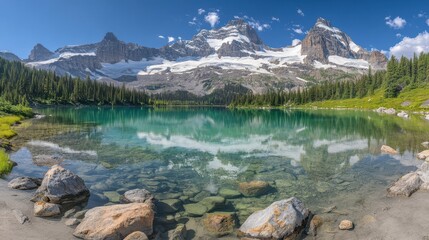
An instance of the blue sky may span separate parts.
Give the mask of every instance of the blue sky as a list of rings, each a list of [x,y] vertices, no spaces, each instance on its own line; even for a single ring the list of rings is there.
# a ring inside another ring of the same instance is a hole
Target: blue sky
[[[8,50],[23,58],[27,57],[35,43],[41,43],[52,51],[62,46],[96,42],[100,41],[107,31],[114,32],[118,38],[126,42],[132,42],[151,47],[159,47],[168,44],[168,37],[190,39],[200,29],[212,29],[211,23],[205,21],[206,17],[211,20],[215,28],[224,25],[235,16],[244,17],[256,27],[260,28],[259,34],[266,44],[273,47],[290,46],[292,39],[302,39],[308,29],[312,27],[318,17],[323,17],[331,21],[333,25],[344,31],[358,44],[367,49],[375,48],[388,51],[392,47],[402,41],[404,37],[410,37],[412,41],[419,34],[425,34],[429,29],[429,0],[386,1],[339,1],[303,0],[299,1],[273,0],[153,0],[123,0],[119,1],[101,0],[75,0],[71,1],[59,0],[0,0],[1,11],[0,16],[0,50]],[[424,44],[423,48],[428,47],[429,42],[424,35],[419,44]],[[303,34],[299,34],[298,28],[302,30]]]

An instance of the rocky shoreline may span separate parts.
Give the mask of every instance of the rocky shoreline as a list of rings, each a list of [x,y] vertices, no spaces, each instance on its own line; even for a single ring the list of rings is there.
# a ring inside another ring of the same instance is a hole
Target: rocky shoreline
[[[89,197],[89,192],[84,183],[78,176],[58,165],[53,165],[42,179],[20,177],[8,182],[0,181],[0,191],[5,197],[0,207],[1,210],[15,220],[0,224],[1,229],[5,229],[9,232],[21,227],[27,231],[14,232],[16,239],[26,239],[27,234],[42,226],[49,225],[52,232],[43,239],[57,239],[56,236],[69,235],[61,239],[72,239],[76,237],[84,239],[191,239],[186,222],[177,224],[176,228],[164,234],[154,225],[160,225],[158,214],[168,211],[172,208],[181,208],[180,203],[167,200],[158,200],[148,191],[144,189],[130,190],[119,196],[119,204],[109,204],[86,210],[80,203]],[[328,228],[322,223],[332,221],[327,214],[334,213],[345,214],[337,211],[335,206],[322,211],[322,215],[313,215],[299,199],[293,197],[275,202],[263,209],[253,213],[238,227],[237,216],[231,212],[207,212],[218,204],[222,204],[226,198],[242,195],[247,196],[260,196],[270,191],[270,185],[262,181],[254,181],[241,183],[238,191],[224,189],[219,192],[223,197],[210,196],[202,198],[200,202],[183,206],[188,215],[199,217],[206,233],[214,239],[219,237],[249,239],[345,239],[358,239],[365,233],[375,237],[366,239],[391,239],[389,238],[377,238],[381,230],[397,228],[398,218],[411,215],[429,214],[429,210],[410,211],[402,205],[418,204],[423,207],[429,203],[427,181],[429,174],[429,162],[424,162],[418,170],[402,177],[387,190],[387,200],[383,199],[388,206],[380,210],[377,204],[374,213],[366,215],[355,225],[353,217],[346,214],[338,220],[337,230]],[[381,151],[390,154],[397,154],[396,150],[383,145]],[[418,217],[411,221],[417,229],[422,223]],[[417,157],[428,160],[427,151],[423,151]],[[409,196],[419,189],[423,190],[406,199],[391,196]],[[33,210],[31,210],[30,200],[35,201]],[[395,215],[391,215],[391,208],[395,208]],[[373,226],[384,226],[376,231]],[[16,203],[12,206],[8,206],[12,202]],[[416,235],[426,234],[421,232]],[[35,192],[31,190],[37,188]]]

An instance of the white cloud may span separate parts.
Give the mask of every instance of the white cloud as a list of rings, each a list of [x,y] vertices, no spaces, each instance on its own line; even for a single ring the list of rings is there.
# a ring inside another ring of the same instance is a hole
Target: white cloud
[[[292,29],[295,33],[299,34],[303,34],[304,33],[302,29],[303,28],[294,28]]]
[[[191,25],[196,25],[197,23],[197,18],[195,17],[193,17],[192,21],[187,22]]]
[[[204,9],[200,8],[199,10],[198,8],[198,14],[200,15],[206,12]]]
[[[162,39],[166,39],[165,38],[163,35],[159,35],[158,38]]]
[[[421,52],[429,52],[429,33],[426,31],[419,34],[414,38],[406,37],[403,38],[401,42],[398,43],[394,46],[390,48],[390,55],[393,55],[397,57],[405,56],[408,57],[412,57],[415,53],[419,54]]]
[[[401,35],[403,34],[397,33],[396,36],[397,37],[399,38],[403,36]]]
[[[242,19],[240,17],[235,15],[234,18],[235,19]]]
[[[421,12],[417,15],[419,18],[423,18],[427,16],[425,12]]]
[[[169,43],[174,41],[176,39],[174,37],[168,36],[168,41]]]
[[[390,16],[387,17],[385,17],[386,23],[386,24],[392,28],[396,29],[400,29],[404,27],[406,24],[406,20],[398,16],[392,20]]]
[[[305,16],[304,12],[300,9],[297,9],[297,13],[302,16]]]
[[[299,39],[293,39],[292,42],[292,46],[295,46],[301,43],[301,40]]]
[[[252,20],[248,21],[249,25],[255,29],[259,31],[263,31],[265,29],[269,29],[271,26],[268,24],[261,24],[260,22],[256,21],[252,18]]]
[[[271,19],[272,21],[276,21],[279,22],[281,20],[279,18],[273,17]]]
[[[213,27],[220,22],[219,21],[220,18],[217,12],[209,12],[205,17],[205,21],[209,23],[211,26],[212,27]]]
[[[429,19],[428,20],[427,18],[426,23],[429,27]]]

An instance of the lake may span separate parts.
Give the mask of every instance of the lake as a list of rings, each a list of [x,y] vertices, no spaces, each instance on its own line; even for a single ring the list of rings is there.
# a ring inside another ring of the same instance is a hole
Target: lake
[[[83,207],[88,208],[119,201],[119,196],[129,189],[145,188],[154,194],[155,198],[164,202],[158,206],[155,230],[167,232],[179,223],[185,223],[195,238],[204,238],[205,234],[200,217],[184,212],[183,205],[201,201],[205,197],[231,193],[223,204],[216,204],[210,211],[236,212],[238,227],[253,212],[266,207],[275,201],[294,196],[302,200],[313,213],[323,214],[334,205],[338,216],[345,212],[350,216],[363,216],[366,209],[385,195],[386,188],[398,177],[416,168],[421,161],[416,160],[415,154],[423,149],[422,142],[429,140],[429,124],[419,116],[403,119],[395,116],[383,115],[368,111],[308,110],[231,110],[223,108],[160,108],[56,107],[35,109],[46,117],[25,122],[18,129],[19,136],[14,140],[20,148],[10,156],[18,165],[7,178],[22,176],[42,177],[49,167],[42,163],[33,161],[50,155],[62,161],[62,165],[83,178],[92,195]],[[263,195],[256,197],[245,197],[236,194],[239,183],[260,180],[268,182],[272,188]],[[398,150],[401,154],[393,156],[380,153],[380,148],[384,143]],[[174,207],[167,205],[174,202]]]

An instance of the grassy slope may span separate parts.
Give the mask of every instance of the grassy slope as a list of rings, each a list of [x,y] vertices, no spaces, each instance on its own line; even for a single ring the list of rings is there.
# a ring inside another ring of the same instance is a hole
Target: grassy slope
[[[32,109],[27,107],[21,106],[16,106],[2,100],[0,100],[0,175],[10,172],[12,168],[12,164],[9,159],[8,155],[3,148],[6,148],[9,144],[8,138],[9,139],[16,135],[16,132],[10,127],[18,122],[27,117],[31,117],[33,114]]]
[[[384,98],[384,90],[377,90],[373,95],[362,98],[358,98],[341,100],[333,100],[321,101],[310,103],[303,106],[305,107],[332,108],[342,108],[365,109],[375,109],[379,107],[383,107],[399,109],[413,111],[425,111],[429,110],[429,107],[420,107],[425,101],[429,100],[429,86],[425,86],[425,87],[409,90],[402,93],[396,98]],[[401,104],[405,102],[410,101],[410,106],[401,106]]]

